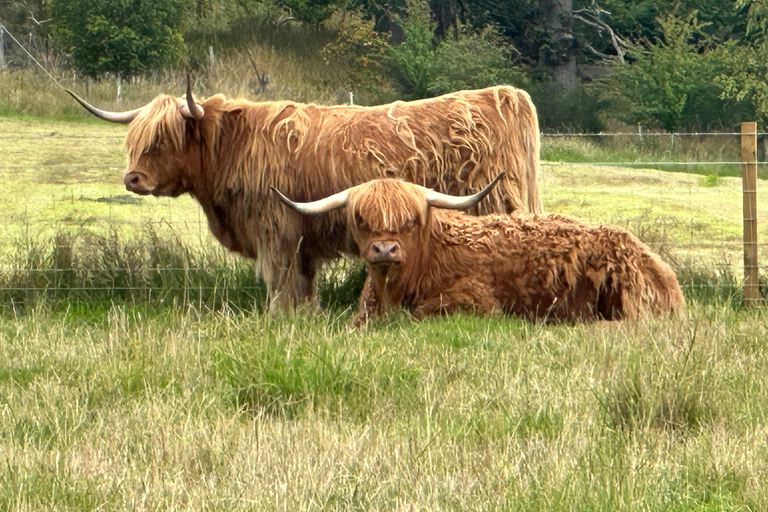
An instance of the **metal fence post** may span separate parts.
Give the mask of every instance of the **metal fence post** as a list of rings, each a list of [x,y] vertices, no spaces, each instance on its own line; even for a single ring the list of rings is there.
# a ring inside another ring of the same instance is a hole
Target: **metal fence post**
[[[743,122],[741,126],[741,151],[743,195],[743,233],[744,255],[744,273],[745,279],[743,291],[745,305],[752,305],[759,302],[759,287],[757,229],[757,215],[756,198],[757,180],[756,176],[757,160],[757,127],[756,122]]]

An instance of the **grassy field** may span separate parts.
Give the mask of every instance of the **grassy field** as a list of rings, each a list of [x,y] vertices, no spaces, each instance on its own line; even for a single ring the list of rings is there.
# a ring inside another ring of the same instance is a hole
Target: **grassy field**
[[[614,325],[543,326],[506,319],[455,317],[415,323],[399,315],[362,331],[350,331],[336,313],[275,317],[228,311],[202,312],[194,308],[138,308],[116,304],[106,309],[37,310],[18,317],[0,319],[0,502],[3,510],[714,510],[763,510],[767,508],[768,364],[764,344],[768,334],[765,310],[693,305],[683,317]]]
[[[685,285],[689,309],[681,316],[618,324],[540,325],[509,318],[449,317],[417,323],[397,313],[359,332],[346,327],[352,298],[340,297],[356,272],[336,267],[323,276],[326,311],[271,317],[260,312],[260,290],[237,300],[214,295],[258,284],[249,263],[224,253],[211,238],[195,204],[187,198],[164,200],[128,195],[121,184],[123,126],[0,118],[0,173],[3,178],[0,283],[54,287],[61,295],[6,296],[0,320],[0,510],[651,510],[768,510],[768,405],[767,310],[738,306],[741,212],[740,183],[736,178],[548,162],[542,168],[541,188],[546,210],[629,227],[674,264]],[[722,294],[700,294],[696,286],[717,284],[723,276],[733,285]],[[150,297],[119,292],[127,286],[158,290]],[[759,218],[767,218],[768,208],[760,203]]]

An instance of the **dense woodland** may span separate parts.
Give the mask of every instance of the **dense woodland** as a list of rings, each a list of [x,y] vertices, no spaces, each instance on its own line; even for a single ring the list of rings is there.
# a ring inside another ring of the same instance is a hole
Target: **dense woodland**
[[[768,0],[475,0],[395,0],[385,3],[363,0],[1,0],[0,22],[47,65],[95,79],[130,79],[169,69],[204,69],[210,46],[218,52],[246,52],[254,45],[275,44],[278,35],[292,34],[296,45],[310,35],[318,58],[335,65],[332,79],[366,103],[427,97],[461,89],[507,82],[530,91],[539,109],[544,129],[591,131],[614,129],[622,123],[664,130],[715,130],[730,127],[744,119],[768,119],[768,87],[764,80],[768,70]],[[1,66],[11,69],[29,67],[32,62],[9,37],[4,37]]]

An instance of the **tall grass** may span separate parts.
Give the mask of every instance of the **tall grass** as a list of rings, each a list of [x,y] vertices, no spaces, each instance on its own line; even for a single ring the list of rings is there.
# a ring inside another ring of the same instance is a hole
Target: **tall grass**
[[[768,413],[768,362],[764,352],[765,310],[737,310],[726,304],[692,304],[682,317],[613,324],[543,326],[511,319],[458,316],[415,323],[397,315],[362,331],[350,331],[338,312],[270,317],[257,312],[116,304],[100,310],[52,310],[40,302],[22,316],[0,316],[0,507],[12,510],[534,510],[763,510],[768,504],[763,482],[768,475],[764,446]]]
[[[157,233],[151,223],[139,235],[129,236],[112,229],[103,235],[89,231],[61,231],[49,237],[21,236],[14,241],[0,271],[0,303],[5,310],[18,311],[44,300],[51,304],[95,303],[121,303],[192,306],[211,309],[264,310],[266,297],[265,286],[256,273],[254,261],[231,255],[217,245],[196,245],[172,232]],[[733,265],[702,264],[685,260],[674,264],[679,280],[688,300],[703,304],[727,303],[736,306],[742,303],[741,281],[734,273]],[[358,261],[343,259],[325,266],[318,279],[317,290],[320,305],[340,312],[355,307],[365,276],[363,265]]]
[[[215,30],[193,31],[188,34],[190,49],[188,66],[193,70],[195,95],[204,96],[220,93],[236,97],[242,96],[257,100],[279,99],[330,104],[346,102],[348,92],[341,87],[340,72],[336,64],[328,64],[321,58],[320,50],[334,36],[330,32],[300,24],[286,23],[278,26],[274,20],[259,16],[240,20],[228,27]],[[18,116],[22,115],[69,120],[84,120],[92,118],[40,69],[31,65],[25,69],[4,72],[0,77],[0,116]],[[87,80],[59,64],[48,69],[62,87],[71,89],[88,99],[92,103],[109,110],[132,109],[145,104],[161,93],[181,96],[185,91],[187,67],[160,72],[126,81],[122,85],[122,101],[117,102],[117,79]],[[266,88],[261,87],[256,73],[269,75],[270,81]],[[209,45],[214,49],[214,60],[210,61],[207,55]]]
[[[98,304],[115,302],[175,305],[214,309],[264,310],[267,291],[262,280],[257,276],[255,262],[227,254],[220,246],[195,246],[172,233],[157,233],[150,223],[139,236],[129,237],[114,230],[105,235],[88,232],[75,233],[63,231],[47,238],[25,236],[17,239],[0,271],[0,303],[5,310],[18,311],[44,300],[51,304],[93,303]],[[318,279],[318,294],[321,305],[338,310],[354,307],[365,276],[361,263],[341,260],[326,266]]]
[[[617,135],[608,133],[585,136],[549,135],[542,135],[542,159],[550,161],[592,163],[607,163],[625,166],[636,165],[673,172],[681,172],[704,175],[711,180],[710,186],[715,185],[717,177],[731,176],[740,177],[741,173],[740,135],[736,134],[706,135],[684,135],[670,133],[632,134]],[[764,165],[759,165],[758,170],[759,179],[768,179],[768,171]]]

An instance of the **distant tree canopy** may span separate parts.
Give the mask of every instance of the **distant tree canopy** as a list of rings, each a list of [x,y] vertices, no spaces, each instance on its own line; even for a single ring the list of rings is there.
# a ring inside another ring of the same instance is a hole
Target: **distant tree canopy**
[[[109,73],[127,77],[178,63],[184,52],[182,26],[184,1],[179,0],[51,0],[50,7],[55,26],[54,34],[62,48],[70,53],[74,66],[87,76],[98,77]]]
[[[237,53],[256,41],[273,47],[276,40],[292,37],[290,27],[303,23],[327,42],[318,57],[336,63],[340,71],[334,79],[350,90],[363,91],[376,100],[433,96],[456,89],[508,83],[528,88],[549,128],[599,129],[599,112],[608,112],[606,117],[670,130],[715,128],[730,125],[746,117],[768,120],[768,0],[384,0],[42,0],[0,0],[0,21],[18,34],[27,35],[30,48],[59,62],[62,56],[85,75],[96,77],[111,74],[130,76],[183,63],[205,67],[208,46]],[[27,58],[21,51],[11,55],[11,67]]]

